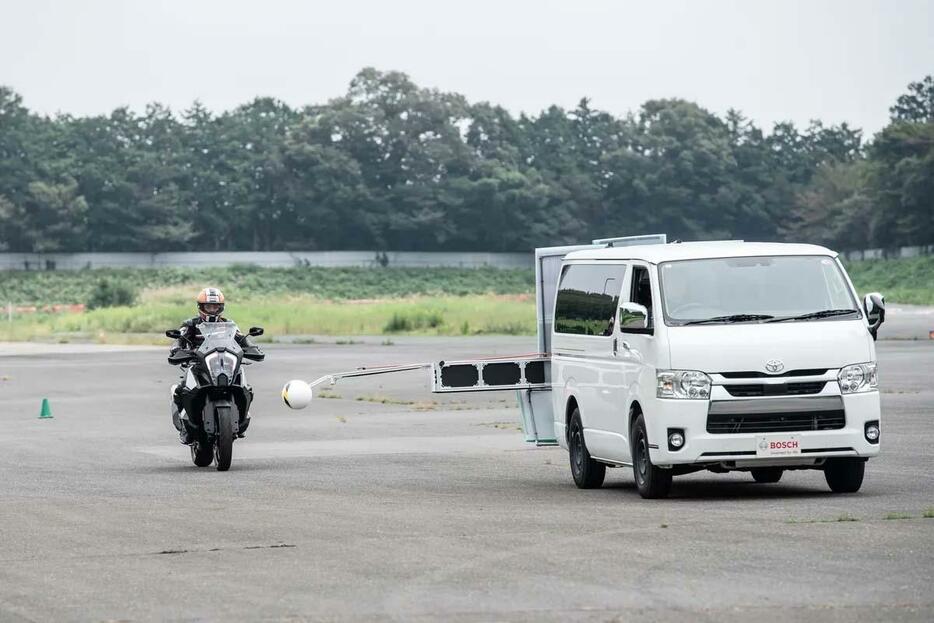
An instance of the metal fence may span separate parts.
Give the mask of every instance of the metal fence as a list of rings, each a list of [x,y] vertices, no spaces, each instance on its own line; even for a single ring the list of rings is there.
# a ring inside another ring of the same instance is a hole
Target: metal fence
[[[0,253],[0,270],[76,270],[94,268],[218,267],[237,265],[254,265],[268,267],[318,266],[323,267],[407,267],[518,268],[531,270],[533,266],[533,253],[409,252],[331,251],[327,252],[216,252],[142,253]]]

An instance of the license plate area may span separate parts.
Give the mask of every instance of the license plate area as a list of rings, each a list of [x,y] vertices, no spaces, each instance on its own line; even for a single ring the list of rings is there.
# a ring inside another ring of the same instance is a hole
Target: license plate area
[[[758,457],[770,457],[797,456],[801,454],[801,444],[799,435],[760,435],[756,437],[756,452]]]

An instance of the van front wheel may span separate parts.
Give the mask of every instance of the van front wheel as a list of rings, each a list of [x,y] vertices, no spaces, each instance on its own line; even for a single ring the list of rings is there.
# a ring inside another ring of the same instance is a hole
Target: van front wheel
[[[833,458],[827,460],[824,467],[825,478],[830,489],[835,493],[851,493],[856,492],[860,489],[864,478],[865,466],[865,461],[861,459],[845,458]]]
[[[672,482],[672,474],[671,470],[662,469],[652,464],[649,452],[649,444],[643,415],[639,414],[633,425],[631,433],[632,445],[633,468],[634,476],[639,494],[645,499],[667,498]]]
[[[605,479],[606,465],[592,459],[586,447],[579,409],[575,408],[571,416],[568,437],[570,464],[573,479],[577,487],[583,489],[599,488]]]

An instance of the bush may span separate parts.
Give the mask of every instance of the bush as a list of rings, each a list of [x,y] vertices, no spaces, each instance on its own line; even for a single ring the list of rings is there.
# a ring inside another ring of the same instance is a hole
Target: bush
[[[412,330],[412,324],[407,316],[398,313],[394,313],[391,318],[385,326],[383,330],[384,333],[392,333],[403,332]]]
[[[383,329],[383,333],[398,333],[422,330],[425,329],[436,329],[444,324],[444,319],[442,315],[435,311],[428,311],[426,312],[404,313],[394,313]]]
[[[135,303],[137,296],[135,289],[127,283],[118,281],[113,281],[106,279],[101,279],[93,289],[86,303],[87,309],[94,309],[112,307],[132,306]]]

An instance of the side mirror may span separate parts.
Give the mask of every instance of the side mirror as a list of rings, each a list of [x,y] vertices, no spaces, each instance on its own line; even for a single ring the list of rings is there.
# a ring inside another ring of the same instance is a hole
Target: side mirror
[[[648,311],[646,307],[642,305],[634,303],[624,303],[620,306],[619,313],[619,327],[621,332],[636,333],[651,333],[652,331],[648,325]]]
[[[264,329],[261,327],[251,327],[248,332],[248,336],[255,337],[260,336],[264,334]]]
[[[165,333],[166,337],[168,337],[174,339],[178,339],[182,337],[181,331],[177,329],[170,329],[172,330],[167,330]]]
[[[877,331],[885,319],[885,305],[884,296],[877,292],[866,294],[864,301],[864,306],[869,326],[869,330],[874,340],[877,340]]]

